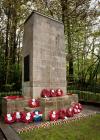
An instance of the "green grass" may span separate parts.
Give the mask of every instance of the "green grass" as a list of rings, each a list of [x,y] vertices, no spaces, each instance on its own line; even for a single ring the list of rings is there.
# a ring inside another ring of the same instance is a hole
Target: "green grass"
[[[29,132],[25,132],[20,134],[20,135],[22,139],[23,140],[100,140],[100,116],[99,114],[94,116],[93,117],[80,120],[78,120],[74,122],[72,122],[68,124],[64,124],[56,126],[53,126],[49,128],[41,128],[37,130],[33,130]]]

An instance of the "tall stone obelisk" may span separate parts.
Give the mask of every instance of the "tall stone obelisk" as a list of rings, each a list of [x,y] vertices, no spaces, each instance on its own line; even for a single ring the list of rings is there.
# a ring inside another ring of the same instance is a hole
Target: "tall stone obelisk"
[[[25,22],[24,27],[23,47],[23,62],[22,79],[22,83],[23,95],[26,96],[35,98],[40,97],[41,90],[45,88],[49,89],[50,88],[55,88],[53,89],[61,88],[66,94],[66,60],[65,55],[64,36],[64,27],[62,23],[56,20],[49,17],[43,15],[35,11],[32,12],[32,13]]]

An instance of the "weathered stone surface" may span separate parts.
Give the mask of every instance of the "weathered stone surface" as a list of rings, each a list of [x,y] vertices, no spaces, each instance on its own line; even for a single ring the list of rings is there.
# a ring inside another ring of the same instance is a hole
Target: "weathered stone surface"
[[[64,40],[64,27],[62,23],[60,22],[40,14],[34,11],[25,23],[24,28],[23,48],[23,60],[24,62],[24,57],[28,55],[30,56],[30,60],[29,65],[30,73],[29,77],[30,80],[26,82],[24,80],[24,63],[23,66],[23,77],[22,79],[23,95],[35,98],[40,97],[41,90],[44,88],[55,88],[53,89],[61,88],[64,92],[65,95],[66,93],[66,66]]]
[[[27,112],[33,112],[37,110],[41,111],[41,107],[29,108],[31,107],[26,107],[23,109]]]
[[[59,97],[55,97],[45,98],[40,98],[41,108],[43,112],[44,116],[44,120],[48,120],[48,115],[50,111],[55,110],[66,109],[72,105],[72,103],[77,103],[78,101],[78,95],[77,94],[73,94],[71,95],[67,95]]]
[[[2,101],[2,115],[4,116],[8,113],[12,113],[16,111],[21,111],[19,112],[24,111],[25,106],[28,106],[28,102],[30,98],[26,98],[18,99],[20,98],[13,100],[3,98]]]

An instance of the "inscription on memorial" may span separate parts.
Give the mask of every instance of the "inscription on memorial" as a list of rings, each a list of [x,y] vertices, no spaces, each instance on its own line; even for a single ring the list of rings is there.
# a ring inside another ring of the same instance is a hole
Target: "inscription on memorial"
[[[29,55],[28,55],[24,57],[24,81],[29,81],[30,80],[29,75]]]

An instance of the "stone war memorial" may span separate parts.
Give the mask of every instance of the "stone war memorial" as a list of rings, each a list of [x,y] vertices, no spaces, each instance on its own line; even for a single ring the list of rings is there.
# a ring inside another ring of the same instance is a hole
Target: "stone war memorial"
[[[41,13],[33,12],[27,20],[26,20],[24,28],[23,48],[23,77],[22,81],[23,87],[23,95],[29,97],[27,96],[34,98],[40,97],[41,90],[45,88],[61,88],[66,94],[66,64],[65,55],[64,36],[64,27],[62,23],[60,22],[40,14]]]
[[[17,98],[13,100],[10,100],[6,98],[3,99],[3,106],[5,106],[5,109],[3,109],[3,116],[8,113],[12,113],[16,111],[19,112],[23,111],[28,112],[33,112],[36,110],[38,110],[42,112],[45,120],[48,120],[48,114],[50,111],[57,110],[66,109],[71,106],[72,103],[78,103],[78,96],[75,94],[70,94],[72,95],[67,94],[67,89],[66,91],[67,86],[66,77],[66,58],[65,54],[64,35],[64,26],[61,22],[41,14],[35,11],[33,11],[29,17],[27,19],[24,24],[23,48],[22,79],[22,91],[23,97],[21,98]],[[46,90],[51,91],[53,96],[54,94],[53,92],[60,89],[64,95],[60,96],[41,97],[41,93],[43,90],[47,92]],[[29,106],[29,100],[32,100],[34,106],[34,102],[38,99],[40,103],[38,106],[31,107],[33,106]],[[54,114],[52,115],[55,115],[55,111]]]

